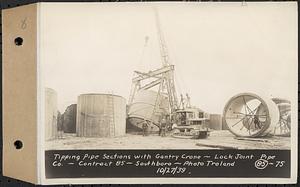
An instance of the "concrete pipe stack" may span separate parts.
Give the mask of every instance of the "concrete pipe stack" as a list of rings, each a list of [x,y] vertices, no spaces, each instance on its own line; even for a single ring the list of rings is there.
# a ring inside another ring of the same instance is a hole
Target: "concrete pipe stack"
[[[78,96],[77,109],[76,132],[78,137],[113,137],[125,135],[126,127],[126,101],[123,97],[115,95],[107,94],[83,94]]]

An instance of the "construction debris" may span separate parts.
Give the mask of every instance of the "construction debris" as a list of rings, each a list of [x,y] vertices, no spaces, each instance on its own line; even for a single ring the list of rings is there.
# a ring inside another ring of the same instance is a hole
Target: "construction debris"
[[[240,137],[236,137],[233,139],[240,140],[250,141],[265,142],[269,142],[269,140],[260,138],[254,138]]]
[[[201,147],[205,146],[203,147],[209,147],[221,149],[238,149],[238,147],[228,146],[215,144],[203,143],[196,143],[197,146],[203,146]]]

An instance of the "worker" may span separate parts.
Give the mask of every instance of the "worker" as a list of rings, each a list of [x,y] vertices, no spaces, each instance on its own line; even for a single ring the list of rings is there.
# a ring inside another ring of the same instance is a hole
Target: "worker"
[[[147,136],[148,134],[148,130],[147,132],[148,128],[148,125],[146,120],[144,120],[142,124],[143,134],[143,136]]]
[[[159,130],[159,134],[158,132],[159,136],[161,136],[161,128],[162,130],[161,126],[161,122],[163,118],[163,116],[160,116],[160,121],[158,126]]]
[[[179,108],[181,109],[185,109],[185,100],[182,94],[180,94],[180,101]]]
[[[181,125],[185,125],[186,120],[186,116],[185,113],[182,113],[179,117],[180,121],[179,119]]]
[[[170,115],[167,115],[166,118],[166,129],[167,131],[171,131],[172,130],[172,126],[171,122]]]
[[[63,137],[63,128],[64,118],[64,114],[61,114],[58,110],[57,116],[57,120],[56,118],[57,122],[57,128],[58,132],[57,134],[57,138],[62,139]]]
[[[167,122],[165,118],[166,117],[163,117],[160,123],[160,129],[161,133],[160,131],[160,136],[165,137],[166,136]]]
[[[190,100],[190,95],[189,97],[188,93],[186,93],[186,108],[190,108],[191,107]]]

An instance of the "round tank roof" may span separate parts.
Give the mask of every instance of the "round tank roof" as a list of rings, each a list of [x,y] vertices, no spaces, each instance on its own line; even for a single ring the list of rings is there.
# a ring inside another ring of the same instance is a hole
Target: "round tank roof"
[[[53,89],[48,87],[45,87],[45,91],[50,92],[56,93],[57,92]]]
[[[100,93],[84,93],[86,94],[81,94],[78,96],[88,96],[92,95],[99,96],[109,96],[120,97],[124,99],[125,99],[125,98],[119,95],[110,94]]]

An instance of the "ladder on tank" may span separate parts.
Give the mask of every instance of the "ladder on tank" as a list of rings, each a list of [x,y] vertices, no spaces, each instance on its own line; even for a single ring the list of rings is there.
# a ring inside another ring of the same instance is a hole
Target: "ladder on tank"
[[[115,130],[114,115],[114,100],[112,92],[111,94],[108,94],[108,109],[110,112],[109,121],[110,135],[115,136]]]

